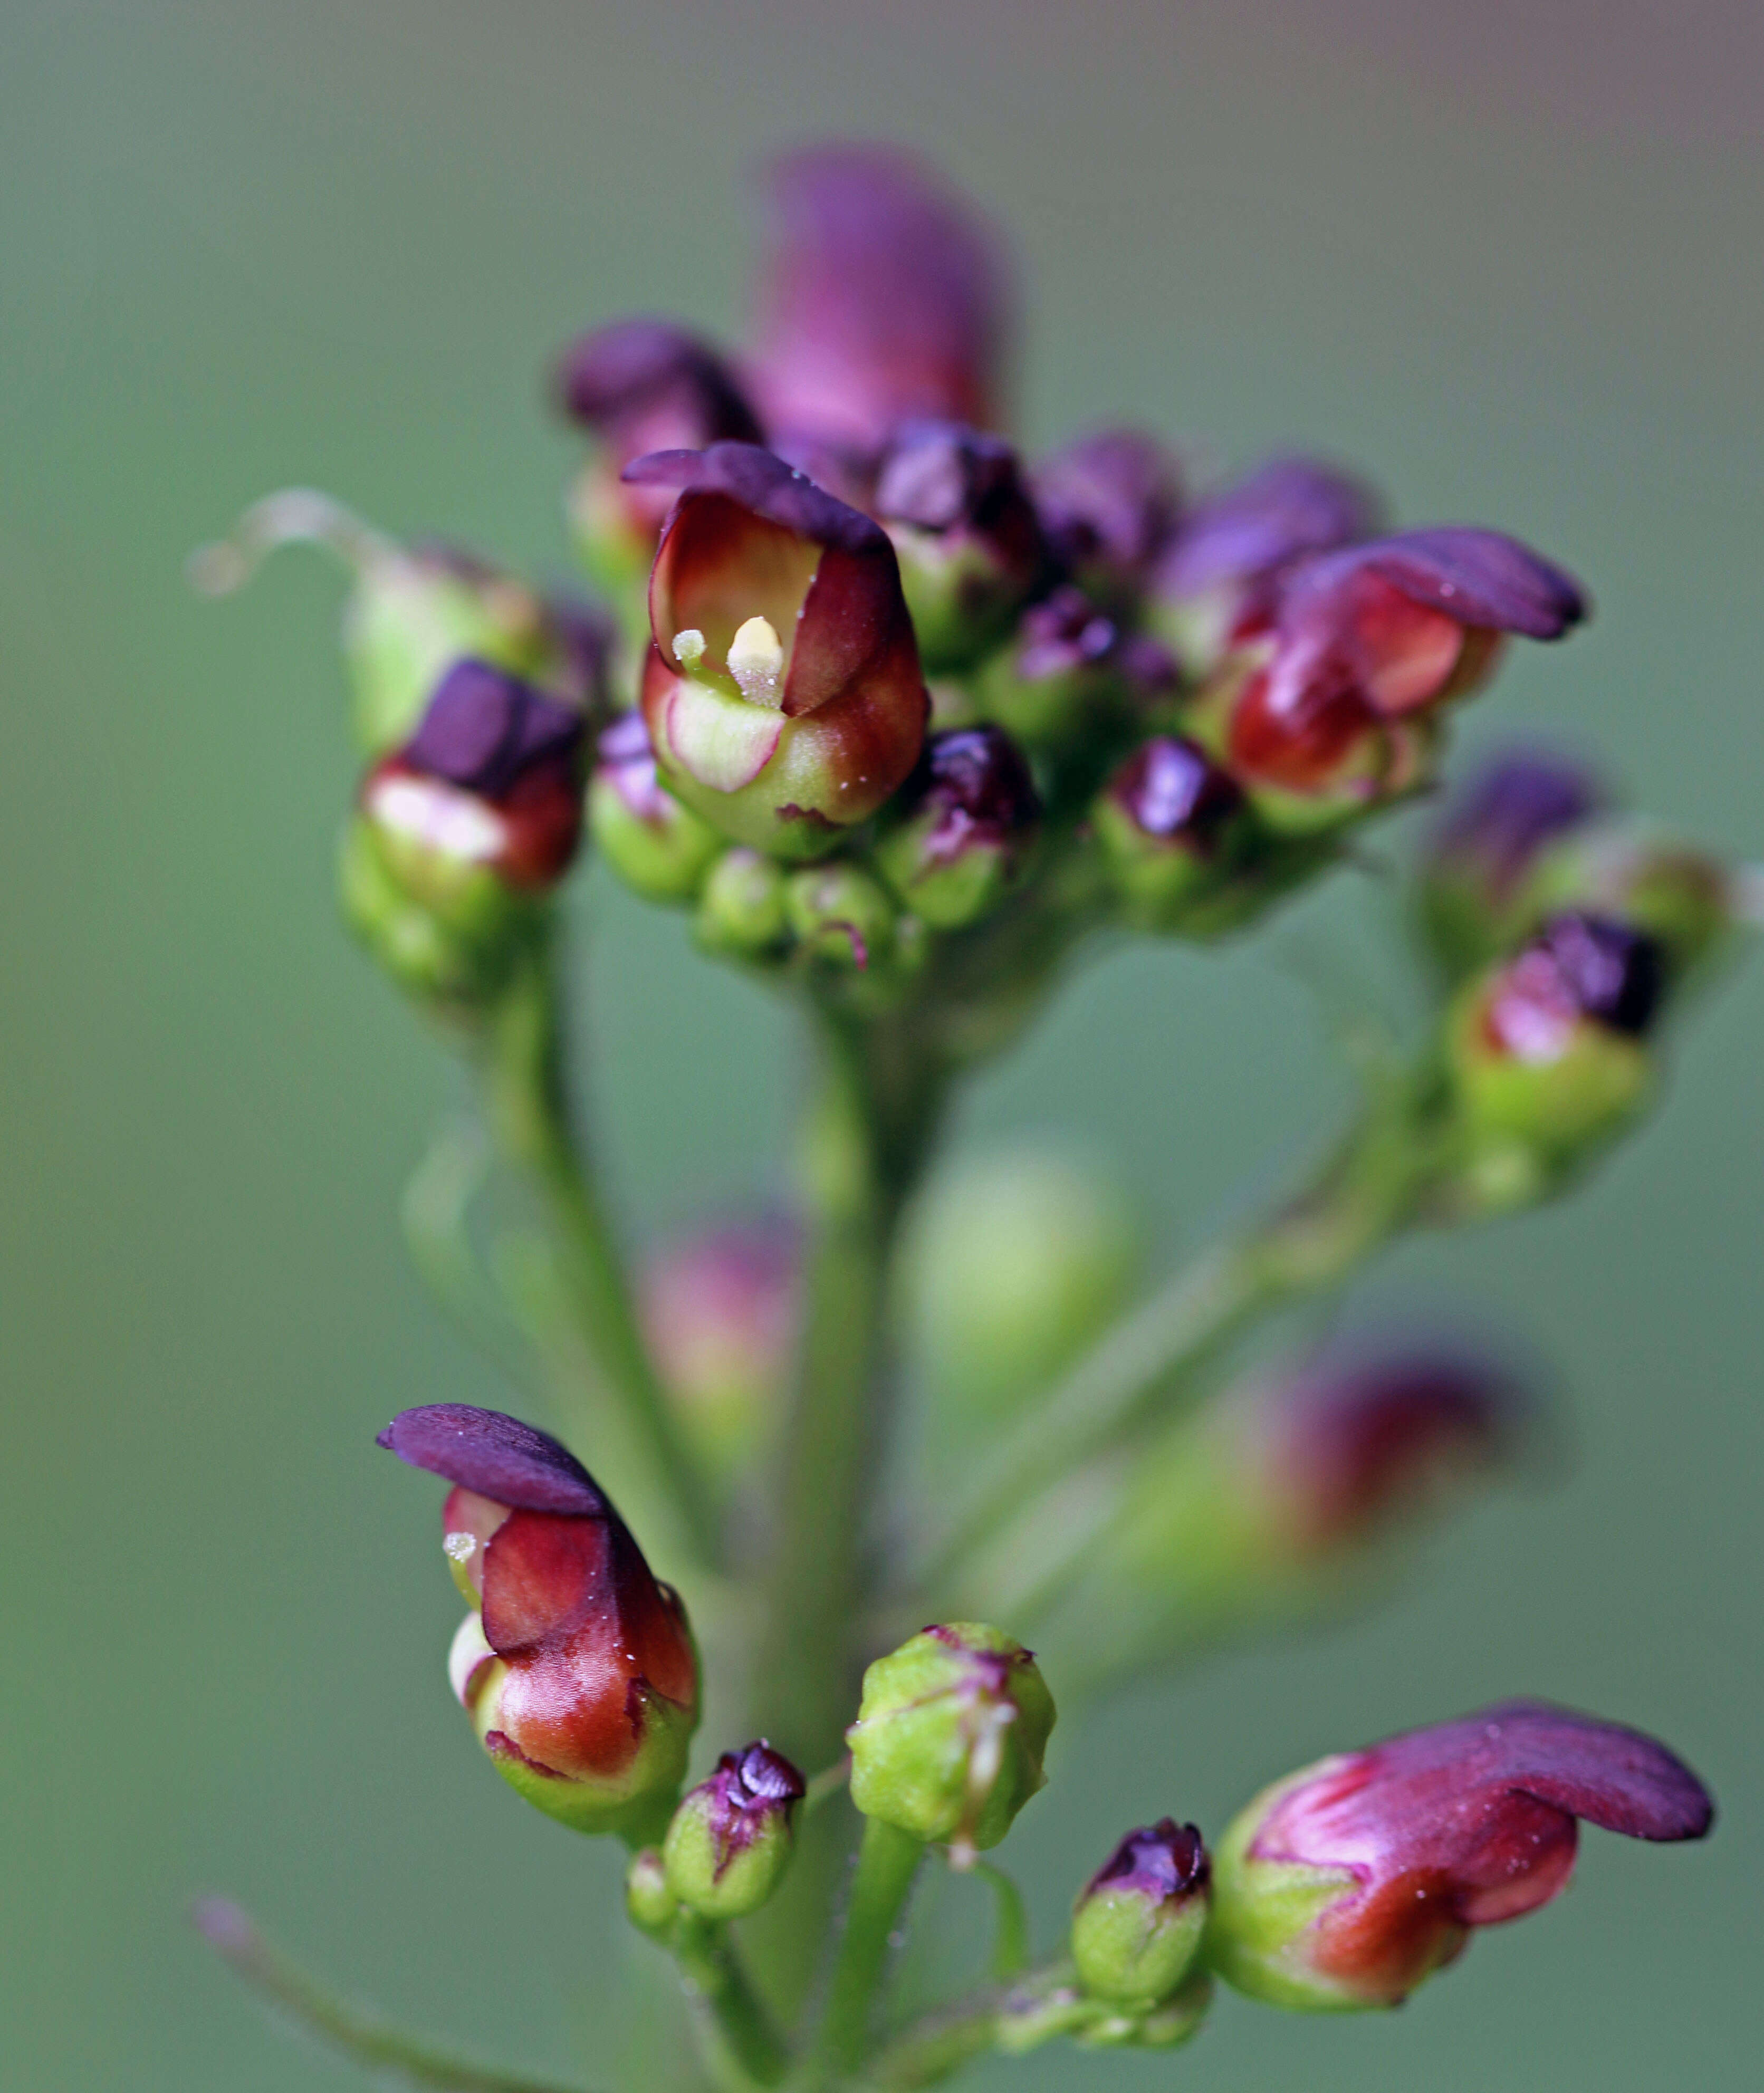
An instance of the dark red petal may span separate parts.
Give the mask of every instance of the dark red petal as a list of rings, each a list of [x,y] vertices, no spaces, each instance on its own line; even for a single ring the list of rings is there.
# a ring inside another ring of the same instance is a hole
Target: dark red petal
[[[880,544],[855,551],[836,546],[824,553],[803,604],[784,687],[782,710],[791,717],[816,713],[843,692],[856,691],[866,701],[887,705],[891,693],[913,710],[923,690],[915,632],[903,595],[894,548],[883,535]]]
[[[485,1551],[483,1580],[484,1636],[500,1656],[510,1657],[573,1633],[592,1614],[612,1614],[617,1610],[613,1574],[615,1527],[607,1519],[518,1510],[493,1534]]]
[[[440,1476],[497,1502],[525,1510],[598,1519],[612,1516],[609,1502],[580,1463],[550,1436],[505,1415],[464,1405],[439,1403],[402,1410],[377,1437],[377,1443],[411,1465]]]
[[[1588,600],[1575,578],[1509,535],[1469,526],[1447,526],[1398,533],[1308,562],[1295,573],[1281,603],[1282,626],[1307,622],[1362,574],[1375,574],[1419,604],[1445,613],[1460,624],[1514,632],[1542,641],[1559,638],[1588,615]]]
[[[990,233],[913,158],[889,148],[839,145],[796,152],[774,167],[756,362],[768,418],[774,426],[822,430],[868,446],[880,445],[898,420],[921,415],[997,426],[1010,303],[1003,256]]]

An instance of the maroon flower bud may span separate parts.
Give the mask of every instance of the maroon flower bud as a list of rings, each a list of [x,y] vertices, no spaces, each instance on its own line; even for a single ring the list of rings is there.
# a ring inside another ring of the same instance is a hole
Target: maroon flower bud
[[[1128,1834],[1087,1886],[1076,1904],[1071,1932],[1071,1948],[1081,1982],[1088,1993],[1127,2008],[1149,2008],[1168,1997],[1189,1974],[1198,1954],[1207,1913],[1211,1864],[1201,1835],[1194,1825],[1179,1826],[1168,1817]]]
[[[1054,556],[1076,584],[1106,604],[1119,607],[1136,599],[1175,532],[1181,506],[1181,480],[1175,461],[1155,438],[1132,430],[1112,430],[1074,440],[1038,463],[1031,474],[1034,502]]]
[[[1093,826],[1130,913],[1149,927],[1177,928],[1192,903],[1215,889],[1233,863],[1247,830],[1244,795],[1234,780],[1192,741],[1177,736],[1158,736],[1142,745],[1115,774],[1094,808]]]
[[[364,813],[380,833],[415,852],[492,869],[514,887],[542,890],[555,883],[572,860],[579,837],[582,811],[582,755],[585,722],[580,713],[481,661],[459,661],[441,678],[410,740],[371,771],[362,793]]]
[[[1450,973],[1459,973],[1510,942],[1528,878],[1545,849],[1597,813],[1604,800],[1597,782],[1583,766],[1547,752],[1515,749],[1503,752],[1454,798],[1430,840],[1424,869],[1423,920],[1430,941]]]
[[[627,469],[633,482],[678,490],[657,552],[648,598],[654,643],[645,674],[642,706],[659,765],[681,798],[730,838],[787,857],[823,855],[845,827],[868,818],[906,778],[921,747],[929,707],[893,546],[879,525],[831,497],[766,451],[728,443],[701,453],[661,453]]]
[[[1393,2005],[1461,1952],[1472,1928],[1516,1918],[1545,1904],[1567,1885],[1575,1861],[1578,1819],[1647,1841],[1701,1839],[1712,1823],[1713,1803],[1697,1777],[1660,1744],[1638,1732],[1544,1703],[1515,1701],[1449,1723],[1408,1732],[1364,1750],[1325,1759],[1263,1792],[1237,1818],[1216,1854],[1211,1956],[1220,1973],[1240,1990],[1276,2004],[1319,2011]]]
[[[663,1850],[666,1887],[680,1904],[708,1918],[728,1919],[746,1916],[763,1905],[776,1887],[791,1857],[793,1815],[807,1788],[802,1775],[791,1762],[761,1739],[735,1753],[722,1753],[711,1777],[684,1797],[670,1826]]]
[[[1303,562],[1286,575],[1268,632],[1252,646],[1252,664],[1233,699],[1225,740],[1233,769],[1262,791],[1263,809],[1302,818],[1370,804],[1419,782],[1431,746],[1428,716],[1445,702],[1475,687],[1492,671],[1502,634],[1515,632],[1542,640],[1560,638],[1585,615],[1585,600],[1574,580],[1513,540],[1482,530],[1451,528],[1408,532]]]
[[[1040,828],[1042,809],[1026,762],[1007,734],[996,726],[983,726],[934,734],[928,739],[918,765],[890,810],[896,821],[877,846],[877,861],[903,901],[925,921],[943,928],[973,921],[995,905],[1021,873]]]
[[[691,333],[668,322],[633,318],[596,330],[574,344],[560,362],[555,384],[562,411],[600,440],[601,454],[585,471],[571,497],[572,515],[596,568],[617,580],[648,561],[671,498],[668,492],[621,483],[622,469],[637,457],[661,449],[698,449],[722,440],[759,442],[760,427],[730,367],[714,349]]]
[[[1038,519],[1021,481],[1016,454],[1005,442],[957,423],[917,420],[902,424],[880,462],[871,509],[889,530],[900,560],[903,581],[924,665],[933,675],[966,669],[999,641],[1041,576],[1046,557]]]
[[[788,1217],[776,1216],[709,1228],[668,1247],[647,1263],[642,1274],[640,1306],[646,1335],[683,1423],[714,1467],[727,1470],[744,1460],[776,1415],[798,1332],[801,1249],[799,1228]]]
[[[1354,543],[1377,528],[1383,506],[1376,493],[1359,479],[1320,462],[1296,457],[1275,459],[1206,499],[1190,513],[1161,562],[1153,586],[1190,673],[1205,674],[1216,665],[1235,630],[1268,614],[1281,575],[1296,559]]]
[[[678,1596],[654,1579],[636,1543],[592,1478],[556,1441],[514,1419],[465,1406],[441,1404],[402,1411],[378,1438],[403,1460],[454,1483],[444,1510],[446,1550],[461,1588],[478,1609],[463,1624],[449,1662],[455,1689],[502,1775],[535,1806],[576,1828],[641,1836],[665,1820],[679,1784],[698,1703],[697,1661]]]
[[[1009,298],[1003,260],[990,234],[914,158],[889,148],[837,145],[794,153],[773,169],[756,368],[769,427],[784,436],[804,430],[870,453],[879,448],[900,420],[924,416],[991,427],[999,423]]]

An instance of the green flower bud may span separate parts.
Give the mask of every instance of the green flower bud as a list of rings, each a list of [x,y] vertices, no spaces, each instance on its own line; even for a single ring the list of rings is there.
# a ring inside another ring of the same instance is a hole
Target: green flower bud
[[[907,1263],[909,1310],[943,1407],[993,1420],[1053,1380],[1107,1328],[1126,1303],[1139,1272],[1144,1246],[1137,1216],[1120,1186],[1107,1174],[1055,1152],[1017,1148],[968,1162],[934,1181],[914,1216]]]
[[[1086,2048],[1123,2048],[1167,2050],[1180,2046],[1197,2033],[1210,2007],[1214,1991],[1211,1976],[1203,1970],[1192,1975],[1174,1994],[1146,2012],[1123,2011],[1098,2018],[1077,2031],[1074,2039]]]
[[[813,958],[862,973],[894,958],[899,912],[895,903],[878,881],[856,864],[843,860],[803,869],[790,876],[786,885],[786,908],[790,925],[801,948]]]
[[[626,1880],[626,1912],[633,1925],[652,1939],[665,1936],[679,1908],[678,1900],[668,1886],[661,1852],[651,1845],[635,1852],[627,1869]]]
[[[1071,1951],[1086,1992],[1125,2006],[1150,2009],[1171,1996],[1188,1974],[1198,1953],[1207,1915],[1210,1862],[1198,1831],[1167,1818],[1127,1835],[1077,1900],[1071,1930]]]
[[[1217,894],[1243,852],[1250,828],[1242,793],[1233,778],[1191,740],[1161,735],[1143,744],[1116,772],[1092,809],[1093,826],[1130,920],[1149,929],[1184,929],[1203,903]]]
[[[789,928],[784,872],[774,860],[753,850],[739,847],[727,850],[710,868],[700,894],[694,934],[703,950],[724,956],[752,962],[778,955],[786,942]]]
[[[794,1766],[761,1739],[736,1753],[721,1755],[714,1774],[683,1798],[668,1829],[662,1854],[667,1890],[677,1901],[704,1918],[731,1919],[748,1915],[765,1904],[781,1880],[792,1852],[794,1811],[806,1790],[804,1779]]]
[[[935,734],[928,739],[917,769],[890,810],[891,825],[876,847],[877,863],[896,893],[921,919],[940,928],[960,928],[986,915],[1018,880],[1030,856],[1040,829],[1042,809],[1028,768],[1008,737],[998,727],[982,726]]]
[[[999,1844],[1021,1807],[1043,1786],[1042,1756],[1055,1718],[1055,1705],[1029,1651],[995,1627],[960,1622],[929,1627],[868,1668],[857,1720],[846,1733],[852,1755],[851,1796],[856,1808],[926,1843],[949,1842],[960,1858]]]
[[[622,716],[599,737],[597,764],[589,785],[588,816],[591,831],[604,856],[631,887],[646,898],[663,902],[686,902],[696,897],[711,865],[724,847],[722,838],[661,785],[641,715],[633,713]]]

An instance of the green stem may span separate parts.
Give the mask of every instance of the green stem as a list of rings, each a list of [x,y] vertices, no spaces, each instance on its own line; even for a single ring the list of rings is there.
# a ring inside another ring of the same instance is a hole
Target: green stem
[[[631,1460],[641,1467],[646,1507],[665,1506],[675,1530],[666,1537],[678,1553],[709,1564],[717,1560],[717,1524],[709,1492],[679,1436],[641,1334],[613,1234],[569,1105],[553,945],[548,934],[524,959],[483,1025],[482,1062],[488,1117],[502,1155],[531,1186],[544,1212],[572,1327],[623,1433]],[[659,1549],[664,1536],[651,1535],[645,1520],[645,1539]]]
[[[1230,1341],[1263,1315],[1341,1282],[1411,1220],[1433,1161],[1422,1120],[1425,1083],[1406,1082],[1375,1101],[1312,1188],[1237,1240],[1218,1247],[1168,1283],[1111,1332],[1034,1412],[954,1519],[922,1579],[934,1595],[1036,1497],[1162,1413],[1179,1391]]]
[[[857,2073],[868,2051],[878,1993],[904,1908],[925,1848],[918,1840],[878,1818],[867,1821],[852,1883],[840,1945],[804,2092],[837,2084]]]
[[[986,1861],[976,1861],[970,1871],[986,1881],[994,1895],[995,1910],[995,1930],[991,1973],[999,1983],[1008,1983],[1020,1976],[1029,1961],[1030,1939],[1027,1908],[1019,1885],[1004,1870]]]
[[[866,2085],[899,2093],[939,2083],[966,2065],[995,2051],[1019,2056],[1059,2035],[1078,2030],[1097,2018],[1098,2007],[1077,1991],[1068,1962],[1051,1962],[1010,1987],[990,1989],[928,2015],[890,2042],[872,2059],[864,2077]]]
[[[684,1912],[675,1922],[670,1945],[698,2008],[707,2065],[723,2093],[752,2093],[752,2089],[778,2086],[791,2065],[790,2052],[754,1991],[723,1926]]]
[[[453,2055],[327,1991],[263,1937],[245,1912],[226,1900],[213,1899],[198,1906],[194,1916],[200,1931],[235,1971],[308,2031],[348,2056],[383,2082],[397,2083],[434,2093],[578,2093],[557,2081],[531,2078]]]

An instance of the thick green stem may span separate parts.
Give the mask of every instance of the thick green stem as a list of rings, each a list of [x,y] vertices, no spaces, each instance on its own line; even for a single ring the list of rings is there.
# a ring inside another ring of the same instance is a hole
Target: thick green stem
[[[713,1564],[717,1554],[717,1522],[708,1492],[676,1428],[639,1329],[618,1251],[569,1105],[553,948],[548,937],[525,957],[483,1026],[482,1064],[488,1120],[500,1151],[533,1189],[544,1214],[559,1276],[561,1302],[625,1442],[628,1458],[641,1468],[640,1491],[649,1517],[667,1517],[674,1530],[663,1537],[643,1520],[646,1545],[664,1554]]]
[[[878,1996],[896,1933],[925,1848],[908,1834],[875,1818],[867,1820],[850,1894],[839,1953],[804,2092],[815,2093],[858,2074],[867,2053]]]
[[[753,1991],[723,1926],[683,1912],[674,1925],[670,1946],[699,2013],[707,2065],[724,2093],[743,2093],[780,2084],[790,2067],[790,2052]]]
[[[1263,1315],[1341,1282],[1411,1220],[1431,1166],[1431,1153],[1410,1086],[1375,1103],[1314,1186],[1257,1228],[1214,1250],[1168,1284],[1106,1337],[1034,1414],[956,1514],[922,1580],[923,1588],[936,1595],[1032,1500],[1157,1415],[1224,1347]]]

